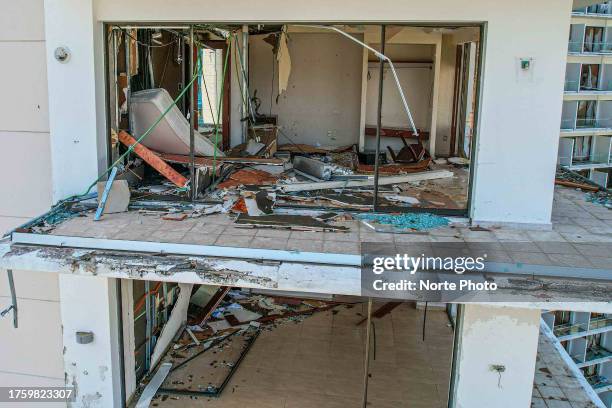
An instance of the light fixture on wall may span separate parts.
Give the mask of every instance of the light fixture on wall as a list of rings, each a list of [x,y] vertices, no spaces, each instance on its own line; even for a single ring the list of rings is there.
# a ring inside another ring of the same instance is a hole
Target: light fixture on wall
[[[61,63],[67,63],[71,56],[70,50],[67,47],[61,46],[56,48],[54,52],[54,56],[57,61]]]

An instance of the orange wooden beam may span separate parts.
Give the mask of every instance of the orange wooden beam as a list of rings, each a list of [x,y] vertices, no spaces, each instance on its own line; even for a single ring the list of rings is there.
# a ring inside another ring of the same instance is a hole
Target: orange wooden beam
[[[147,163],[170,181],[179,187],[185,187],[189,180],[175,170],[162,159],[152,151],[143,145],[137,142],[131,135],[124,131],[120,131],[118,137],[120,142],[129,147],[134,145],[133,151]]]

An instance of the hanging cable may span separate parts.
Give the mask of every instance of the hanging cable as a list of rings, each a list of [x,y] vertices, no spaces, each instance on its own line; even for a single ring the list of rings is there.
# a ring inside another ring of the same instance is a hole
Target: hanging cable
[[[179,40],[177,39],[173,40],[167,43],[157,45],[147,44],[140,41],[136,38],[133,37],[128,31],[121,27],[117,26],[113,26],[113,29],[116,29],[123,32],[124,33],[139,45],[140,45],[147,48],[162,48],[174,44]],[[169,31],[171,30],[166,30]]]
[[[256,122],[255,119],[253,107],[251,103],[251,100],[250,93],[247,86],[246,92],[247,96],[247,101],[249,109],[249,113],[251,118],[254,124]],[[246,70],[244,62],[242,58],[241,52],[237,52],[239,58],[238,59],[240,63],[241,69],[241,73],[243,77],[246,81],[246,83],[248,83],[248,79],[246,75]],[[240,46],[236,38],[235,33],[234,35],[234,39],[236,44],[236,48],[240,51]],[[244,102],[244,97],[243,100]]]
[[[373,52],[379,59],[388,63],[401,98],[404,109],[408,117],[409,123],[413,130],[414,136],[418,136],[419,134],[414,122],[410,109],[402,88],[392,60],[390,58],[363,42],[344,31],[332,26],[318,25],[296,24],[296,26],[305,27],[324,29],[334,31],[359,44],[365,48]]]

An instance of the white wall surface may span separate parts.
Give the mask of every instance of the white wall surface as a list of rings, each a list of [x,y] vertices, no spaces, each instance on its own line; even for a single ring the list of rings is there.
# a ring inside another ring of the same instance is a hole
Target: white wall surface
[[[540,321],[540,311],[536,309],[524,309],[470,304],[464,306],[463,320],[459,330],[460,339],[457,351],[458,355],[456,385],[453,397],[456,408],[472,408],[476,407],[499,408],[531,407],[531,403]],[[501,375],[491,369],[491,365],[503,365],[505,370]]]
[[[98,153],[104,157],[105,153],[98,143],[97,135],[104,132],[104,117],[102,107],[104,99],[104,81],[96,81],[96,74],[101,79],[103,75],[103,41],[95,30],[102,31],[102,25],[93,25],[93,13],[91,1],[71,0],[45,0],[45,19],[49,101],[50,126],[52,137],[51,149],[52,153],[53,195],[54,201],[76,194],[82,194],[86,189],[98,176]],[[55,61],[54,52],[57,47],[67,47],[72,55],[66,63]],[[94,38],[99,38],[98,44],[94,43]],[[96,49],[100,55],[95,59]]]
[[[261,1],[254,7],[252,2],[242,0],[233,2],[213,1],[178,0],[171,3],[161,0],[135,0],[128,3],[117,0],[99,0],[93,1],[48,0],[46,8],[48,51],[61,44],[73,45],[74,61],[61,66],[50,59],[49,72],[52,104],[51,117],[53,140],[54,162],[62,161],[62,174],[56,173],[54,180],[55,191],[64,194],[79,192],[97,170],[91,149],[95,149],[96,132],[103,127],[90,112],[98,100],[91,92],[95,62],[91,54],[93,32],[100,32],[102,21],[252,21],[325,21],[464,22],[486,22],[486,42],[475,183],[472,217],[478,221],[548,224],[550,220],[567,42],[571,1],[505,2],[492,3],[484,1],[401,2],[386,0],[371,2],[363,0],[330,2],[321,0],[299,3],[276,0]],[[520,57],[534,58],[532,69],[527,75],[519,73],[518,66]],[[68,172],[69,168],[80,168],[78,175]],[[79,144],[72,143],[72,138],[79,136]],[[538,41],[534,41],[534,31],[537,27]],[[97,80],[102,82],[102,75],[98,74]],[[96,26],[92,27],[92,13]]]
[[[274,91],[272,107],[272,114],[278,114],[279,124],[293,142],[326,146],[344,146],[358,142],[361,105],[361,88],[363,51],[361,46],[335,33],[290,33],[288,46],[291,57],[292,66],[287,89],[276,101],[278,80],[274,81]],[[262,101],[260,114],[270,114],[270,92],[272,69],[272,46],[262,40],[266,36],[252,36],[250,43],[250,88],[252,92],[257,88],[257,95]],[[290,143],[287,139],[280,134],[279,143]],[[275,74],[279,70],[275,67]]]
[[[117,279],[89,276],[60,275],[59,282],[64,351],[63,355],[66,374],[66,384],[76,386],[76,400],[73,404],[74,407],[121,407],[121,375],[120,366],[119,323],[117,313],[118,302],[116,289]],[[94,332],[94,342],[87,344],[77,344],[76,331]]]
[[[51,160],[48,118],[47,72],[46,67],[43,0],[0,1],[0,128],[0,231],[1,235],[48,210],[51,203]],[[58,279],[57,275],[27,271],[15,270],[14,276],[18,308],[18,329],[14,328],[11,312],[0,321],[0,386],[62,386],[64,382]],[[11,302],[6,270],[0,270],[0,309],[7,307]]]

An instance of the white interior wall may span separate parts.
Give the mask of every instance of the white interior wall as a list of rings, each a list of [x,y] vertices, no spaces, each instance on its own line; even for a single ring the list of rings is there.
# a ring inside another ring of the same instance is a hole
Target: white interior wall
[[[249,21],[360,22],[365,18],[369,21],[442,22],[486,22],[486,32],[480,114],[471,217],[477,222],[550,225],[555,167],[558,143],[558,132],[571,6],[571,1],[546,0],[523,7],[511,2],[492,4],[483,0],[470,1],[412,2],[406,3],[384,0],[374,3],[362,0],[348,4],[318,0],[307,3],[289,3],[278,0],[268,0],[254,8],[245,2],[217,2],[208,7],[193,7],[193,0],[178,0],[170,4],[161,0],[135,0],[127,3],[116,0],[85,0],[75,4],[68,0],[53,0],[46,7],[48,49],[52,50],[60,44],[74,44],[74,60],[49,70],[50,83],[63,91],[50,93],[50,105],[62,107],[51,111],[54,162],[61,161],[65,167],[78,168],[80,172],[53,176],[56,190],[71,193],[80,191],[92,175],[97,175],[94,140],[97,129],[96,118],[87,111],[98,102],[87,86],[92,83],[95,61],[91,53],[93,32],[89,6],[93,4],[93,15],[98,29],[104,21],[201,21],[206,22]],[[532,58],[533,64],[528,72],[520,72],[520,58]],[[73,133],[81,136],[80,144],[65,143]],[[63,121],[72,124],[53,128],[53,123]],[[531,165],[516,167],[517,158]],[[514,175],[500,184],[500,177],[507,174]],[[533,40],[536,26],[539,40]],[[527,152],[521,147],[528,144],[530,148]],[[49,67],[56,62],[48,58]],[[517,26],[533,28],[517,30]],[[94,79],[103,81],[103,74]],[[517,120],[522,124],[517,132]]]
[[[457,45],[466,42],[475,42],[480,41],[480,28],[465,27],[454,30],[447,30],[442,34],[439,91],[437,107],[437,114],[436,153],[440,155],[448,155],[450,151],[450,142],[452,127],[453,106],[456,57]]]
[[[431,123],[434,80],[434,66],[430,63],[394,63],[395,68],[402,87],[405,93],[416,127],[421,130],[429,132]],[[383,89],[382,122],[383,127],[406,127],[406,114],[391,72],[387,65],[383,73]],[[368,68],[365,124],[369,126],[376,126],[378,109],[379,64],[371,61]],[[382,137],[381,142],[381,149],[390,146],[397,152],[403,145],[400,139]],[[365,150],[375,150],[376,137],[366,136]]]
[[[273,66],[272,46],[262,40],[266,35],[251,36],[250,42],[249,75],[250,90],[253,94],[257,89],[257,95],[261,100],[260,114],[269,114],[272,101],[272,115],[278,115],[278,123],[293,142],[324,146],[343,146],[359,142],[361,104],[361,85],[363,54],[361,46],[335,33],[317,33],[293,32],[289,35],[288,47],[291,58],[291,70],[287,90],[276,100],[278,81],[272,78],[273,71],[277,77],[278,69],[275,62]],[[290,142],[281,134],[278,139],[280,144]],[[271,88],[273,84],[274,88],[271,100]]]
[[[120,360],[121,346],[119,342],[120,324],[118,318],[117,279],[89,276],[60,275],[59,279],[62,335],[64,348],[63,353],[66,384],[75,387],[76,398],[75,407],[122,407],[121,394],[121,381]],[[76,335],[77,331],[92,332],[94,337],[90,344],[78,344]]]
[[[0,53],[4,56],[0,65],[0,133],[0,184],[3,188],[0,200],[0,235],[47,211],[51,203],[51,163],[44,23],[44,9],[42,0],[26,0],[0,3]],[[58,282],[58,275],[16,270],[14,276],[18,309],[18,329],[13,328],[12,311],[0,320],[0,347],[3,351],[0,366],[0,386],[63,386],[64,376]],[[0,270],[0,309],[7,307],[11,302],[6,270]]]
[[[503,408],[530,407],[531,403],[541,312],[537,309],[524,309],[486,305],[469,304],[465,306],[458,334],[460,337],[457,352],[455,387],[452,398],[456,408],[470,408],[474,407]],[[502,366],[504,371],[500,373],[494,370],[493,366]]]

